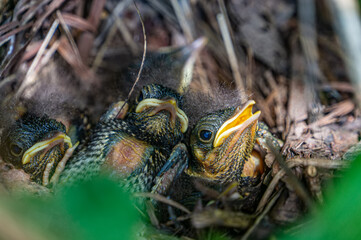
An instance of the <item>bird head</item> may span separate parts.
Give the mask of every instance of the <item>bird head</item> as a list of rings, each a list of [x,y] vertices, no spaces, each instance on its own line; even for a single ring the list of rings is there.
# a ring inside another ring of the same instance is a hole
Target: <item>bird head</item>
[[[134,127],[141,131],[140,138],[159,146],[173,146],[181,140],[188,127],[188,118],[182,109],[183,101],[182,97],[174,90],[155,84],[152,84],[144,86],[135,102],[135,109],[129,113],[127,120],[131,122]]]
[[[143,79],[141,80],[150,83],[158,83],[171,88],[177,89],[182,93],[188,89],[189,85],[192,80],[194,63],[200,55],[208,40],[204,36],[184,46],[179,46],[163,47],[154,52],[147,53],[147,57],[144,63],[144,67],[142,73],[143,76],[147,76],[147,79]],[[136,63],[136,69],[138,70],[140,64]]]
[[[4,161],[12,163],[15,167],[25,169],[23,170],[31,175],[31,179],[39,183],[43,183],[44,178],[54,173],[55,168],[64,155],[68,148],[73,147],[70,139],[66,134],[65,126],[61,123],[49,118],[45,116],[40,118],[30,115],[26,115],[25,117],[16,121],[10,128],[6,129],[1,139],[0,148],[0,153]],[[48,173],[44,174],[46,169],[48,168]]]
[[[207,115],[201,118],[195,125],[191,133],[190,140],[190,146],[194,158],[190,163],[187,173],[194,176],[202,177],[209,180],[213,180],[221,182],[227,182],[236,181],[241,177],[255,177],[261,166],[251,156],[255,141],[258,119],[261,112],[252,113],[252,108],[255,103],[254,101],[249,101],[242,107],[240,106],[227,108]]]

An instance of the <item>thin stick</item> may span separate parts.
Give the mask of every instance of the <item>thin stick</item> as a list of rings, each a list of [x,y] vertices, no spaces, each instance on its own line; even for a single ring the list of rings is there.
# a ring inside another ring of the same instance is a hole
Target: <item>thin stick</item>
[[[105,35],[110,35],[108,34],[107,33],[111,27],[114,23],[115,19],[119,17],[128,6],[131,2],[131,0],[126,0],[122,1],[119,1],[114,9],[111,13],[111,14],[105,21],[104,27],[99,31],[101,31],[98,35],[94,43],[95,46],[100,46],[103,41]]]
[[[110,30],[103,44],[100,48],[93,62],[92,67],[93,72],[96,72],[98,68],[102,62],[103,61],[103,57],[107,48],[111,41],[117,29],[117,26],[115,25],[113,25]]]
[[[54,54],[57,50],[60,44],[60,40],[56,40],[52,45],[51,47],[46,53],[43,57],[41,61],[40,66],[43,66],[48,63],[50,59]]]
[[[276,157],[276,160],[285,172],[286,173],[288,177],[286,182],[291,186],[296,193],[304,202],[309,209],[314,210],[312,209],[313,205],[313,202],[311,198],[303,185],[296,176],[291,170],[288,166],[288,165],[279,152],[272,144],[272,140],[270,139],[266,139],[266,143]]]
[[[292,168],[294,167],[303,165],[304,166],[313,166],[322,168],[333,169],[337,169],[345,167],[349,164],[347,161],[336,160],[332,160],[320,158],[313,158],[303,159],[299,157],[294,157],[296,158],[291,158],[290,160],[286,161],[288,168]],[[286,176],[286,171],[282,168],[273,178],[268,186],[267,190],[266,191],[263,195],[260,201],[256,210],[256,213],[260,211],[267,202],[273,191],[282,177]]]
[[[97,53],[95,58],[93,62],[92,69],[95,73],[101,64],[103,60],[106,51],[112,39],[115,34],[117,29],[119,30],[123,37],[125,41],[130,47],[132,54],[136,54],[136,44],[133,43],[128,30],[125,25],[118,16],[124,9],[126,7],[127,3],[121,2],[123,3],[119,3],[115,9],[112,14],[108,19],[114,19],[114,23],[111,27],[108,34],[107,35],[104,42]],[[96,45],[98,40],[95,40]],[[108,26],[104,27],[108,29]],[[105,24],[108,25],[108,23]]]
[[[237,88],[240,92],[244,92],[245,90],[242,78],[240,72],[237,58],[235,52],[234,48],[228,28],[226,22],[224,15],[221,13],[217,15],[217,20],[221,31],[222,37],[224,42],[228,57],[232,70],[233,75]]]
[[[39,50],[30,67],[19,89],[16,94],[16,97],[19,97],[26,87],[32,84],[36,75],[36,71],[35,73],[34,71],[46,49],[56,30],[59,24],[59,22],[56,18],[53,23],[51,27],[46,36],[46,37],[41,45]]]
[[[191,214],[191,212],[185,207],[177,202],[176,202],[161,195],[157,194],[144,192],[145,193],[135,193],[134,196],[138,197],[142,197],[151,198],[153,199],[164,203],[179,209],[183,211],[188,214]]]
[[[59,18],[61,26],[62,26],[70,42],[74,52],[75,52],[76,56],[77,56],[78,60],[82,58],[81,57],[77,46],[75,42],[67,25],[66,24],[64,19],[60,11],[58,9],[56,12],[58,18]]]
[[[132,53],[133,54],[135,55],[137,52],[137,46],[133,40],[130,32],[125,24],[121,19],[117,17],[115,21],[115,23],[118,29],[121,33],[125,42],[129,46]]]
[[[225,0],[218,0],[218,3],[221,13],[224,15],[227,26],[228,29],[231,37],[232,41],[234,41],[234,34],[232,30],[231,25],[227,11],[224,1]]]
[[[0,47],[5,43],[10,40],[10,38],[14,36],[16,34],[32,26],[32,23],[28,23],[28,24],[19,27],[6,34],[2,35],[1,34],[0,41]]]
[[[144,39],[144,46],[142,60],[140,68],[136,79],[129,93],[127,98],[124,102],[123,106],[121,107],[120,112],[121,112],[124,107],[129,100],[134,90],[137,83],[139,82],[141,73],[143,69],[146,55],[147,44],[145,28],[144,23],[141,16],[139,9],[136,4],[134,0],[133,2],[134,3],[138,16],[139,16],[142,27]]]
[[[254,223],[247,231],[243,236],[242,239],[243,240],[249,239],[249,237],[257,226],[258,226],[261,221],[270,210],[272,208],[276,201],[280,196],[282,192],[282,190],[279,190],[276,194],[271,200],[268,204],[265,209],[256,219]]]
[[[192,32],[191,27],[188,23],[187,19],[182,8],[177,0],[171,0],[171,3],[174,10],[179,23],[182,29],[185,34],[188,41],[189,42],[193,41],[193,36]]]

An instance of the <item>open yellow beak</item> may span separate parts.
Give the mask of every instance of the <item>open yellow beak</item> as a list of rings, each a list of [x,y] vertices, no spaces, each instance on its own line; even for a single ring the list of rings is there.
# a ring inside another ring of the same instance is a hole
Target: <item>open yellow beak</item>
[[[34,145],[25,152],[22,158],[22,164],[24,165],[30,162],[33,157],[38,153],[43,150],[47,148],[50,148],[60,143],[66,143],[71,149],[72,145],[70,137],[68,136],[64,133],[58,133],[53,137],[49,139],[39,142]]]
[[[155,107],[156,108],[162,106],[167,106],[169,107],[164,107],[164,109],[167,109],[172,113],[173,110],[179,119],[181,124],[181,133],[185,133],[188,127],[188,118],[184,112],[180,109],[178,107],[175,99],[172,98],[167,100],[161,100],[153,98],[149,98],[141,101],[138,105],[135,111],[137,113],[141,112],[146,109],[151,107]]]
[[[261,112],[259,111],[253,114],[252,112],[252,108],[256,101],[250,100],[245,105],[242,109],[239,106],[236,110],[235,113],[232,117],[222,124],[222,125],[217,132],[213,143],[213,147],[217,147],[223,144],[224,140],[229,137],[232,133],[236,132],[243,131],[249,126],[253,123],[258,120],[259,117]]]

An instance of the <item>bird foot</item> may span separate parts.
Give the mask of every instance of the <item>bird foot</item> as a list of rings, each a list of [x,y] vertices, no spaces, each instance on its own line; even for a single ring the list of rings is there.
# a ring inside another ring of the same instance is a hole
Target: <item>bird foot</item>
[[[186,146],[181,142],[174,147],[172,152],[170,156],[165,164],[158,174],[157,178],[155,180],[155,184],[152,189],[151,193],[163,194],[167,193],[172,184],[184,171],[188,165],[188,154]]]
[[[102,121],[113,119],[123,119],[125,118],[127,114],[129,109],[129,105],[127,102],[123,101],[118,101],[110,106],[106,113],[102,115],[101,120]]]
[[[72,147],[67,149],[63,157],[57,165],[55,169],[55,171],[49,181],[49,174],[52,167],[47,168],[50,163],[49,162],[44,172],[43,177],[43,185],[46,186],[51,185],[53,186],[57,184],[61,173],[62,173],[64,169],[66,164],[79,144],[79,142],[78,142]],[[51,165],[52,166],[53,162]]]

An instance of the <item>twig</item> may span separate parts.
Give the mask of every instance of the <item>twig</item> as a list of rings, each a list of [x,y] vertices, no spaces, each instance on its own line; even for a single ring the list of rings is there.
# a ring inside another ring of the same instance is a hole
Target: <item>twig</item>
[[[225,5],[224,0],[218,0],[218,3],[220,10],[223,15],[225,19],[225,21],[227,25],[227,29],[229,30],[230,36],[233,42],[234,42],[234,32],[232,31],[231,24],[229,20],[229,16]]]
[[[8,55],[7,56],[1,64],[0,69],[0,79],[7,75],[8,74],[11,68],[18,63],[19,59],[21,59],[22,56],[28,46],[32,40],[34,36],[35,35],[33,35],[28,38],[28,39],[12,56]],[[7,57],[9,57],[11,58],[7,61],[6,62]]]
[[[66,34],[70,42],[74,52],[79,60],[81,57],[77,46],[67,25],[66,24],[64,19],[60,11],[58,9],[56,12],[57,16],[59,19],[60,23]]]
[[[105,53],[117,29],[119,29],[123,36],[126,42],[129,44],[130,40],[127,38],[129,38],[126,33],[124,32],[128,30],[122,28],[121,23],[119,23],[119,16],[129,4],[130,0],[125,0],[127,1],[122,1],[117,4],[112,13],[110,17],[107,18],[104,29],[98,36],[94,41],[94,45],[99,46],[104,37],[103,37],[105,33],[108,32],[108,33],[103,44],[100,47],[100,48],[97,53],[92,65],[92,69],[95,73],[102,61]],[[134,51],[134,47],[130,44],[132,52]],[[109,27],[110,28],[109,33],[108,31]]]
[[[6,34],[0,36],[0,47],[5,43],[14,35],[32,26],[32,23],[29,23],[23,26],[21,26],[13,30]]]
[[[64,0],[53,0],[46,9],[45,13],[44,13],[31,25],[33,26],[26,41],[20,48],[10,59],[6,64],[5,67],[1,66],[0,78],[4,77],[5,74],[7,74],[10,68],[17,64],[19,59],[24,52],[26,48],[34,37],[37,32],[40,28],[45,20],[51,13],[57,9],[63,4]],[[40,1],[40,3],[37,7],[41,6],[42,4],[46,4],[51,1]],[[21,0],[18,4],[23,2]],[[36,12],[32,12],[33,15]],[[24,22],[28,22],[25,19]],[[19,12],[21,12],[20,9]]]
[[[88,60],[89,55],[94,44],[95,34],[94,32],[85,31],[80,34],[80,35],[77,40],[78,40],[78,45],[79,51],[81,58],[84,62],[87,62]],[[106,0],[95,0],[91,2],[90,10],[89,14],[87,18],[87,21],[96,28],[98,27],[100,20],[102,11],[104,7]]]
[[[224,15],[220,13],[217,16],[218,23],[220,28],[223,39],[227,53],[228,57],[232,70],[233,75],[237,88],[241,93],[245,92],[245,90],[242,78],[240,72],[238,62],[234,48],[228,28],[226,22]]]
[[[175,219],[177,222],[189,220],[191,218],[190,216],[192,215],[188,215],[188,214],[186,215],[177,217],[177,218],[166,222],[165,225],[170,226],[170,225],[174,225],[175,220],[174,222]]]
[[[137,51],[137,46],[133,40],[130,32],[123,21],[119,18],[117,17],[115,21],[115,23],[118,29],[121,33],[125,42],[129,46],[131,51],[133,55],[136,55]]]
[[[135,193],[134,196],[139,197],[151,198],[160,202],[162,202],[169,205],[179,209],[188,214],[192,214],[191,213],[187,208],[180,204],[176,202],[161,195],[152,193]]]
[[[11,21],[13,22],[6,23],[0,26],[0,35],[2,35],[6,33],[19,26],[19,22],[16,20]]]
[[[39,30],[42,25],[44,21],[50,14],[61,6],[65,0],[53,0],[55,1],[51,1],[50,5],[46,8],[46,12],[36,21],[33,28],[32,29],[33,34],[34,34]]]
[[[307,166],[312,166],[329,169],[336,169],[343,168],[347,167],[350,163],[346,161],[338,160],[332,160],[325,158],[308,158],[294,157],[287,161],[289,168],[293,168],[293,167],[302,165]]]
[[[96,72],[98,68],[103,60],[103,57],[107,48],[111,41],[115,33],[117,28],[116,25],[113,25],[105,40],[105,41],[98,51],[96,56],[93,62],[92,67],[93,72]]]
[[[343,168],[347,166],[348,166],[349,162],[345,161],[337,160],[332,160],[320,158],[306,158],[296,157],[290,159],[286,161],[288,168],[292,168],[294,167],[303,165],[304,166],[313,166],[323,168],[332,169],[336,169]],[[259,203],[257,208],[256,213],[260,211],[267,202],[273,191],[277,185],[280,180],[281,179],[286,175],[286,171],[282,168],[273,178],[268,186]]]
[[[113,23],[118,16],[126,9],[131,2],[133,0],[126,0],[122,1],[119,1],[109,17],[105,20],[105,25],[101,30],[101,31],[96,38],[94,42],[94,44],[96,47],[100,46],[103,41],[104,37],[114,24]]]
[[[156,226],[154,227],[159,228],[159,221],[155,213],[155,208],[153,204],[152,205],[151,201],[147,200],[146,203],[146,210],[148,214],[150,220],[153,226]]]
[[[50,58],[54,55],[55,51],[57,51],[58,48],[60,44],[60,40],[56,40],[52,45],[48,51],[44,55],[39,65],[39,66],[43,66],[49,62]]]
[[[44,40],[36,56],[28,70],[23,82],[22,83],[18,90],[15,97],[19,97],[26,87],[30,86],[34,81],[36,74],[34,71],[40,60],[45,50],[53,36],[59,24],[59,22],[56,18],[53,23]]]
[[[200,212],[196,212],[192,214],[192,225],[196,228],[203,228],[211,226],[215,226],[230,227],[241,229],[246,229],[250,226],[253,221],[255,217],[254,215],[247,214],[240,211],[235,211],[224,209],[226,210],[215,208],[207,209]]]
[[[64,19],[64,24],[67,25],[67,28],[71,27],[77,29],[81,31],[97,32],[96,26],[93,25],[83,18],[80,17],[76,15],[70,13],[66,13],[62,12],[61,14],[63,19]]]
[[[272,150],[276,157],[276,159],[287,175],[288,177],[286,181],[291,185],[293,189],[304,202],[309,209],[312,209],[313,205],[313,202],[311,198],[305,188],[299,180],[287,165],[282,156],[277,152]],[[267,140],[267,144],[270,148],[270,143],[269,145]]]
[[[142,60],[140,68],[138,72],[137,78],[136,79],[128,95],[126,100],[125,100],[123,105],[120,110],[120,113],[122,110],[128,102],[134,90],[137,83],[139,82],[141,73],[143,69],[146,56],[147,44],[145,28],[143,20],[140,13],[139,9],[136,4],[135,1],[133,1],[137,12],[141,22],[144,39],[144,46]]]
[[[250,235],[258,225],[265,216],[270,210],[273,206],[280,196],[282,192],[282,190],[279,190],[276,194],[267,205],[263,212],[258,216],[253,224],[242,237],[241,239],[244,240],[248,239]]]
[[[177,17],[179,23],[188,41],[189,42],[193,41],[194,38],[193,37],[192,30],[182,8],[177,0],[171,0],[171,3]]]
[[[20,17],[21,15],[21,24],[27,23],[28,22],[32,20],[42,9],[46,9],[47,7],[46,5],[49,5],[48,8],[51,5],[48,3],[52,1],[50,0],[44,0],[42,1],[30,1],[32,2],[26,1],[19,1],[14,10],[14,14],[13,18],[16,19]],[[24,2],[28,2],[30,4],[24,4]]]

